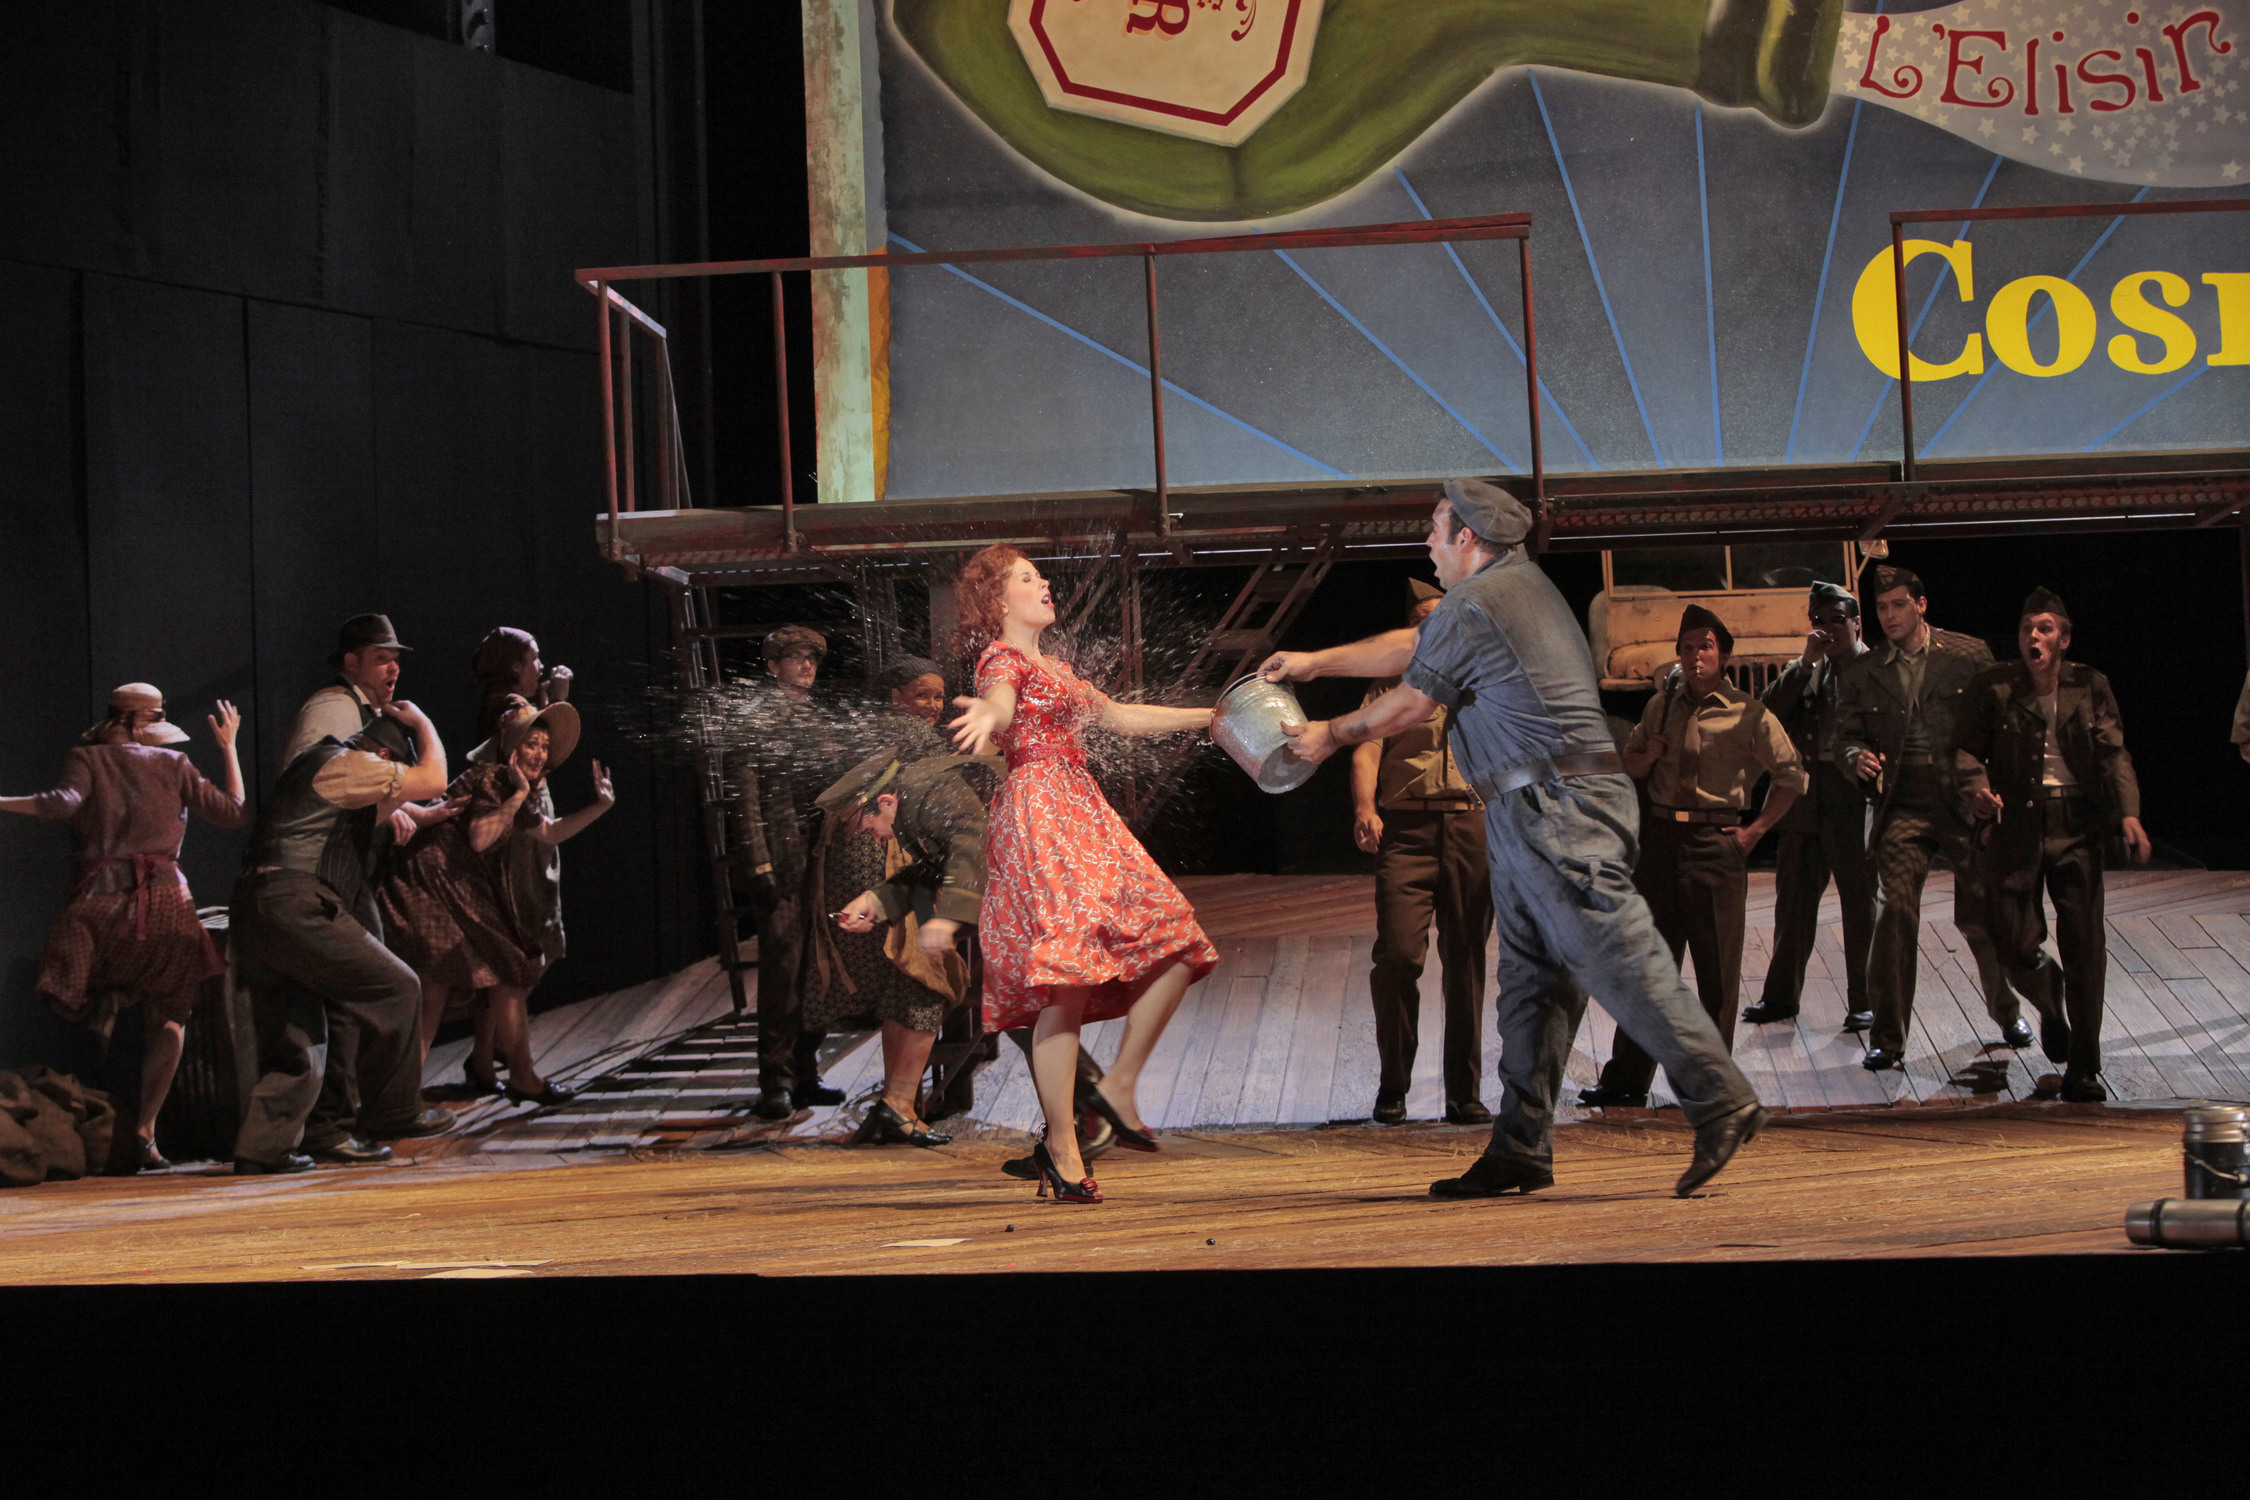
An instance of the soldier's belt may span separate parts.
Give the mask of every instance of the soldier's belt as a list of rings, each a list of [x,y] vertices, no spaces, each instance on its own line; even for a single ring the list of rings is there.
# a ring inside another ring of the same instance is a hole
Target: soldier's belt
[[[1380,805],[1380,810],[1386,812],[1458,813],[1473,812],[1481,810],[1476,800],[1412,798],[1399,798]]]
[[[2031,793],[2028,800],[2039,803],[2083,800],[2087,795],[2082,785],[2071,787],[2042,787]]]
[[[1652,805],[1650,810],[1657,820],[1686,824],[1739,824],[1744,811],[1736,808],[1691,810]]]
[[[1525,787],[1564,777],[1624,773],[1622,757],[1615,750],[1607,750],[1539,758],[1473,781],[1472,786],[1482,799],[1489,802]]]

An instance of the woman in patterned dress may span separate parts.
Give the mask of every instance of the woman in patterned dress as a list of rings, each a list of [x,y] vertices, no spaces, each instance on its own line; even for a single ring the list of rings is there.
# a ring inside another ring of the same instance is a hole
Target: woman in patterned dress
[[[236,744],[241,715],[223,700],[207,721],[222,753],[225,785],[216,788],[175,748],[189,737],[166,720],[161,693],[146,683],[130,683],[112,692],[109,717],[86,732],[81,745],[69,752],[57,787],[26,797],[0,797],[0,811],[72,823],[78,872],[70,901],[50,931],[35,989],[60,1016],[90,1025],[106,1044],[117,1009],[139,1003],[143,1011],[144,1043],[139,1104],[137,1169],[169,1168],[154,1139],[156,1123],[176,1072],[199,986],[225,968],[200,919],[177,859],[190,813],[221,829],[239,829],[249,822]]]
[[[1051,1186],[1060,1202],[1100,1202],[1099,1186],[1086,1173],[1074,1130],[1078,1037],[1083,1023],[1124,1016],[1127,1024],[1118,1055],[1098,1086],[1096,1105],[1115,1127],[1119,1144],[1145,1151],[1158,1149],[1138,1115],[1134,1094],[1138,1075],[1188,988],[1216,966],[1217,955],[1186,900],[1114,813],[1086,765],[1081,733],[1092,724],[1129,736],[1207,728],[1211,711],[1116,703],[1039,649],[1041,634],[1056,618],[1049,586],[1032,563],[1012,547],[994,546],[979,553],[965,567],[956,587],[961,655],[980,645],[975,696],[956,699],[955,746],[974,753],[1004,752],[1010,771],[991,807],[988,843],[989,882],[979,927],[985,955],[985,1025],[990,1031],[1033,1025],[1032,1070],[1048,1128],[1033,1158],[1044,1195]]]

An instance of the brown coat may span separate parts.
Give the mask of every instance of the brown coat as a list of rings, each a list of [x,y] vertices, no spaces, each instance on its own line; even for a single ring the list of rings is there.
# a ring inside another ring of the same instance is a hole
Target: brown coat
[[[1974,792],[1988,786],[2004,801],[1991,856],[1998,878],[2015,889],[2036,878],[2040,855],[2040,821],[2013,813],[2031,801],[2041,785],[2048,725],[2040,711],[2028,668],[2017,660],[1993,666],[1972,680],[1953,745],[1960,756],[1961,809],[1965,821],[1976,822]],[[2124,741],[2118,709],[2106,677],[2096,669],[2067,661],[2060,668],[2057,730],[2062,757],[2095,809],[2105,834],[2117,834],[2124,818],[2140,816],[2138,780]]]
[[[1839,683],[1837,741],[1832,757],[1839,770],[1876,800],[1875,827],[1880,828],[1887,818],[1900,783],[1900,759],[1917,707],[1910,703],[1896,648],[1888,643],[1863,655],[1846,670]],[[1994,661],[1990,648],[1978,638],[1932,628],[1918,707],[1931,749],[1933,764],[1945,784],[1944,804],[1950,808],[1957,801],[1958,785],[1952,756],[1948,754],[1970,683]],[[1854,751],[1873,750],[1883,755],[1886,769],[1878,784],[1858,780],[1851,761]]]

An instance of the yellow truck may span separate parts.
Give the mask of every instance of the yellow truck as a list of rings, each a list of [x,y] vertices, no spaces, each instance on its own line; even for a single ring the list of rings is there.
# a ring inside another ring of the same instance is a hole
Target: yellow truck
[[[1653,691],[1676,662],[1678,622],[1688,604],[1701,604],[1725,622],[1736,639],[1728,675],[1740,689],[1760,695],[1788,663],[1801,655],[1809,626],[1807,606],[1810,584],[1821,580],[1856,589],[1860,568],[1886,551],[1881,542],[1780,542],[1602,553],[1603,589],[1588,608],[1588,633],[1604,691]]]

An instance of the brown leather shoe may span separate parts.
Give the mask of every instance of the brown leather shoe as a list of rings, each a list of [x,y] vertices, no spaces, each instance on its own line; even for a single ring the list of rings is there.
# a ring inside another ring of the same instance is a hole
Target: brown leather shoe
[[[1675,1186],[1676,1196],[1687,1197],[1716,1177],[1742,1146],[1747,1144],[1767,1122],[1767,1111],[1760,1105],[1753,1103],[1697,1128],[1694,1158]]]

